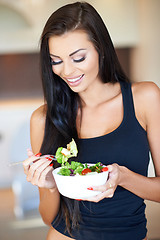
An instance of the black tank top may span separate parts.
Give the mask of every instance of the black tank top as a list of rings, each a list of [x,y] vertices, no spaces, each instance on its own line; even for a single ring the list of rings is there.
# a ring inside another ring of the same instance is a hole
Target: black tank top
[[[92,163],[101,162],[106,165],[116,163],[146,177],[147,175],[149,160],[149,146],[146,132],[139,123],[135,115],[135,113],[130,83],[120,82],[123,99],[123,108],[124,112],[123,119],[118,128],[108,134],[98,137],[83,139],[79,139],[78,148],[79,149],[78,160],[83,163],[87,162]],[[79,231],[73,231],[73,236],[78,240],[98,240],[96,239],[105,240],[142,240],[147,235],[145,212],[145,205],[144,200],[127,190],[119,186],[118,186],[113,197],[111,198],[106,198],[97,203],[85,201],[80,201],[80,210],[82,218],[80,225]],[[68,233],[64,233],[65,226],[63,220],[56,229],[69,237]],[[53,226],[55,227],[53,222]]]

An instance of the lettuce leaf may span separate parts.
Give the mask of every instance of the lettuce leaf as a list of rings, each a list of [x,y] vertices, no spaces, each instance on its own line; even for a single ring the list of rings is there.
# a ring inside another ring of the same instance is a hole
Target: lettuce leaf
[[[62,154],[62,150],[64,149],[63,147],[59,147],[56,152],[55,156],[57,160],[57,162],[61,164],[63,166],[64,166],[66,162],[67,162],[69,158],[74,157],[76,157],[78,153],[77,147],[75,142],[73,138],[72,140],[67,146],[67,150],[71,153],[65,156],[66,155]]]
[[[76,144],[73,138],[72,140],[67,146],[67,148],[70,152],[71,156],[69,157],[76,157],[78,153],[77,145]]]
[[[70,176],[71,172],[68,168],[61,168],[58,173],[60,175],[66,176]]]
[[[62,160],[63,156],[61,152],[63,148],[64,147],[59,147],[56,152],[55,158],[56,157],[58,163],[62,164]]]

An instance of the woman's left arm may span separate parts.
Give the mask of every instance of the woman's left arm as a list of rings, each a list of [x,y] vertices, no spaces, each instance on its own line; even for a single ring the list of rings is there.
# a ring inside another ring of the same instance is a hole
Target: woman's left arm
[[[115,191],[118,185],[130,191],[140,197],[149,200],[153,201],[160,202],[160,89],[153,83],[141,83],[136,87],[139,88],[140,97],[143,101],[143,118],[145,125],[147,133],[152,158],[155,170],[156,177],[146,177],[136,173],[123,166],[119,166],[118,164],[113,164],[108,166],[109,170],[109,178],[105,185],[99,186],[97,187],[91,186],[93,190],[103,192],[96,196],[85,200],[97,202],[105,198],[109,198],[113,197]]]
[[[142,83],[143,104],[144,108],[146,128],[150,149],[154,167],[155,169],[155,173],[156,177],[145,177],[135,173],[127,169],[122,167],[120,175],[121,175],[120,182],[119,186],[120,185],[129,190],[135,194],[145,199],[151,200],[153,201],[160,202],[160,89],[153,83]]]

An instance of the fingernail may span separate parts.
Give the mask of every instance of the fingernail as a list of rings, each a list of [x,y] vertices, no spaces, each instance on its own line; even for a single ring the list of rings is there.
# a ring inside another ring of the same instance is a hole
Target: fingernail
[[[75,199],[78,201],[82,201],[82,199]]]
[[[45,157],[47,160],[52,161],[52,158],[48,157]]]
[[[36,157],[40,157],[42,154],[43,153],[39,153],[35,154]]]
[[[93,189],[92,187],[90,187],[86,189],[90,190],[94,190]]]
[[[48,166],[53,166],[53,163],[52,163]]]
[[[102,172],[108,171],[108,167],[104,167],[102,170]]]

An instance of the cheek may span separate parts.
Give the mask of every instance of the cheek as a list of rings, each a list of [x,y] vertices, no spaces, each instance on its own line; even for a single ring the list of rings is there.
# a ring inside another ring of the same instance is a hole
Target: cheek
[[[53,73],[57,74],[55,75],[60,75],[60,71],[58,67],[57,69],[57,66],[52,66],[52,69]]]
[[[86,66],[86,70],[92,74],[94,74],[98,72],[99,72],[99,63],[97,59],[96,58],[92,58],[88,63]]]
[[[56,73],[56,69],[52,64],[52,70],[55,74]]]

